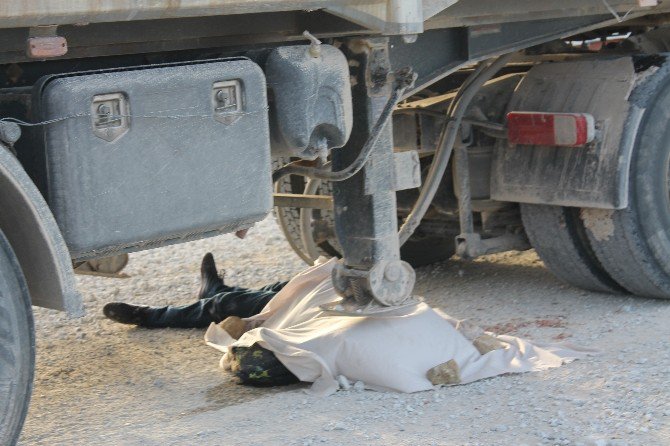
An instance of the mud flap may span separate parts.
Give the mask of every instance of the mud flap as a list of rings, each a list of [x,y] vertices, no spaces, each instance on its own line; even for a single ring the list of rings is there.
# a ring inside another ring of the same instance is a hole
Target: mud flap
[[[29,290],[32,304],[68,312],[72,316],[81,316],[84,312],[81,297],[77,291],[70,256],[59,229],[49,208],[38,190],[14,156],[4,145],[0,144],[0,208],[10,211],[0,213],[0,228],[5,234],[21,265]]]
[[[573,61],[541,64],[531,69],[514,94],[509,107],[509,111],[552,112],[574,112],[591,114],[596,120],[596,139],[584,148],[511,145],[505,141],[499,143],[494,150],[492,173],[492,198],[496,200],[538,204],[611,209],[625,208],[628,204],[628,176],[634,138],[643,111],[629,103],[629,95],[636,84],[656,67],[638,63],[631,55],[614,59]]]

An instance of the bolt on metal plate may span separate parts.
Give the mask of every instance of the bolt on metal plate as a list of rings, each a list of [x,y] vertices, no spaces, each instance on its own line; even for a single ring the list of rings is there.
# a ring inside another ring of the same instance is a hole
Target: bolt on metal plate
[[[242,104],[242,95],[241,86],[239,80],[228,80],[214,83],[212,96],[214,112],[214,119],[225,124],[231,124],[237,120],[242,114],[243,109]]]
[[[125,96],[121,93],[112,93],[94,96],[91,106],[91,112],[93,131],[94,135],[109,142],[115,141],[126,133],[130,126],[130,122],[128,102]]]
[[[31,37],[27,39],[27,44],[26,51],[28,56],[32,59],[46,59],[63,56],[68,52],[67,40],[63,37],[59,36],[41,36],[39,37]]]

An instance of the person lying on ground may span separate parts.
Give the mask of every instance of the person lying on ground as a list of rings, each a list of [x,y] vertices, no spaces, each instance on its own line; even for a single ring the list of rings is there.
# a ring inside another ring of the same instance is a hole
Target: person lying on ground
[[[258,314],[273,297],[285,286],[287,282],[277,282],[255,290],[241,287],[226,285],[222,277],[218,274],[212,253],[207,253],[203,258],[201,265],[201,285],[197,295],[198,301],[187,305],[154,307],[142,305],[134,305],[121,302],[112,302],[105,305],[103,309],[104,316],[119,323],[135,325],[146,328],[207,328],[212,322],[218,323],[230,316],[245,318]]]
[[[105,315],[116,321],[148,327],[209,327],[205,337],[207,344],[225,353],[219,364],[238,377],[242,384],[261,386],[289,384],[300,380],[313,383],[311,391],[325,396],[347,386],[347,382],[361,382],[365,388],[409,392],[430,390],[436,385],[463,384],[503,374],[546,370],[588,355],[588,350],[562,344],[535,344],[520,338],[489,333],[465,320],[458,320],[418,299],[405,306],[390,307],[368,314],[351,314],[331,309],[342,300],[333,284],[332,274],[338,262],[334,259],[317,264],[296,275],[290,282],[275,284],[256,290],[227,286],[217,273],[213,257],[209,253],[203,260],[201,268],[201,285],[197,302],[183,306],[150,307],[113,303],[104,306]]]
[[[198,300],[190,305],[154,307],[116,302],[107,303],[102,310],[107,318],[120,323],[134,325],[145,328],[207,328],[212,322],[218,323],[231,316],[242,318],[250,317],[258,314],[275,295],[285,286],[287,282],[277,282],[255,290],[241,287],[226,285],[222,277],[218,273],[212,253],[207,253],[203,258],[201,265],[201,284],[197,296]],[[235,362],[235,374],[242,384],[257,386],[273,386],[291,384],[300,381],[276,357],[272,352],[257,345],[249,347],[233,347],[232,355]]]

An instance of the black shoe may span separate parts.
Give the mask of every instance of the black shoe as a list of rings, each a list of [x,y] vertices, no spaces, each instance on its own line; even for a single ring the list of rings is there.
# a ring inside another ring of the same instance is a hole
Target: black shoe
[[[208,253],[202,258],[201,269],[201,285],[197,295],[198,299],[202,299],[211,297],[217,293],[224,286],[224,282],[217,272],[216,265],[212,253]]]
[[[103,314],[108,318],[116,322],[124,324],[138,325],[141,326],[145,324],[148,318],[148,312],[151,308],[147,306],[132,305],[120,302],[112,302],[106,304],[103,308]]]

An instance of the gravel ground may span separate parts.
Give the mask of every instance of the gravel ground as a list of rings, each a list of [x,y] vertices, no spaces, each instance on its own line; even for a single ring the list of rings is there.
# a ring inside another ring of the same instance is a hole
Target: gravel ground
[[[37,370],[31,407],[20,445],[333,445],[670,445],[670,302],[584,292],[554,280],[533,252],[494,255],[472,262],[450,261],[419,269],[416,293],[457,318],[468,318],[492,331],[516,335],[542,342],[564,340],[603,351],[600,355],[545,372],[503,376],[470,384],[413,394],[343,391],[322,399],[305,394],[306,385],[258,390],[237,385],[218,367],[219,353],[203,344],[203,330],[146,330],[115,324],[102,318],[101,307],[112,299],[147,304],[187,303],[194,299],[200,257],[212,250],[230,283],[256,287],[277,280],[286,280],[303,268],[271,218],[257,225],[243,242],[230,235],[134,254],[127,269],[128,280],[78,276],[88,315],[72,321],[60,313],[36,308]]]

